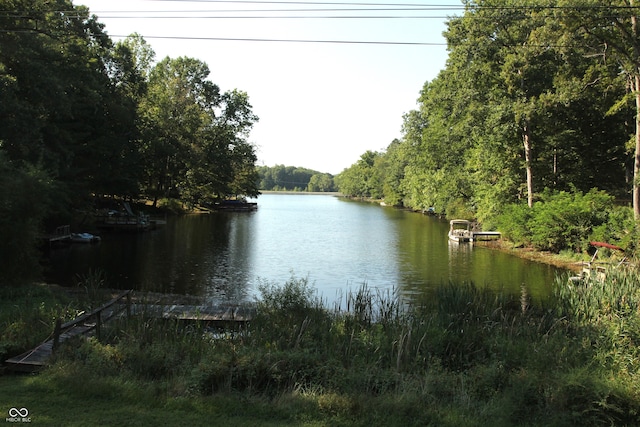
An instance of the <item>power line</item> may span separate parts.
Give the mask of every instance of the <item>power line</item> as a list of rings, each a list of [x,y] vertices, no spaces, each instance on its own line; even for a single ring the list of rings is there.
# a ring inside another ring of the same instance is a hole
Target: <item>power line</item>
[[[451,19],[460,17],[429,15],[335,15],[331,16],[315,15],[245,15],[241,16],[217,15],[192,15],[196,13],[241,13],[302,12],[381,12],[441,11],[446,10],[451,11],[466,10],[466,6],[408,4],[334,2],[306,1],[266,1],[244,0],[144,0],[161,2],[230,4],[313,5],[333,6],[332,8],[296,9],[240,9],[226,10],[222,9],[190,11],[186,10],[160,11],[121,11],[99,12],[107,15],[98,16],[98,19],[360,19]],[[180,36],[147,36],[142,37],[153,39],[260,42],[307,43],[352,44],[422,46],[447,46],[447,43],[386,41],[319,40],[255,38],[202,37]],[[615,10],[636,9],[640,6],[541,6],[530,5],[526,6],[486,7],[471,9],[475,11],[499,9],[504,10],[530,11],[544,9],[587,10],[617,9]],[[46,11],[45,13],[55,13],[64,14],[66,19],[86,19],[86,15],[75,10]],[[0,11],[0,18],[18,18],[31,19],[34,17],[25,12],[15,11],[16,12]],[[189,15],[174,16],[167,13],[184,13]],[[111,37],[124,38],[128,36],[110,35]],[[349,6],[349,8],[335,8],[335,6]],[[0,32],[9,32],[1,28]]]
[[[104,19],[447,19],[450,17],[444,16],[355,16],[357,15],[351,16],[116,16],[103,15],[98,17]]]
[[[219,12],[223,13],[228,12],[321,12],[344,11],[456,11],[463,10],[458,7],[430,6],[425,6],[405,7],[394,5],[394,7],[381,5],[378,7],[343,7],[337,8],[333,7],[329,8],[283,8],[235,9],[205,9],[195,10],[191,9],[173,10],[157,10],[153,13],[189,13],[212,12]],[[122,11],[114,10],[96,10],[92,12],[96,13],[112,12],[119,13],[148,13],[149,9],[138,11],[126,10]]]
[[[276,4],[299,5],[366,6],[411,7],[438,8],[445,8],[449,10],[466,10],[493,9],[516,10],[550,9],[587,10],[623,9],[636,10],[640,9],[640,5],[538,5],[534,4],[521,6],[487,6],[485,5],[466,8],[468,7],[464,5],[432,5],[417,3],[405,3],[401,4],[393,3],[346,2],[295,1],[288,1],[226,0],[142,0],[149,2],[197,3],[253,4]]]
[[[324,5],[357,6],[366,6],[413,7],[417,7],[421,6],[426,7],[440,7],[465,9],[465,6],[461,5],[431,5],[416,3],[401,4],[393,3],[379,3],[357,2],[331,2],[309,1],[268,1],[246,0],[144,0],[142,1],[155,2],[193,3],[214,3],[237,4],[273,4],[308,5]]]
[[[422,46],[446,46],[446,43],[414,42],[373,41],[360,41],[338,40],[316,40],[294,39],[278,39],[256,38],[237,38],[215,37],[201,37],[179,36],[156,36],[142,35],[146,39],[160,39],[183,40],[223,41],[257,42],[274,42],[297,43],[310,43],[333,44],[342,44],[395,45]],[[129,36],[117,35],[109,35],[110,37],[121,38],[125,38]]]

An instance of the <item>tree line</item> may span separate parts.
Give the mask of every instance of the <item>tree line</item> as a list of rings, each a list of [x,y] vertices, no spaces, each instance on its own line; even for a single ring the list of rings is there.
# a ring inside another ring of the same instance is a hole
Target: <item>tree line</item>
[[[0,282],[11,281],[36,270],[35,240],[42,231],[67,223],[77,210],[90,207],[94,195],[151,200],[155,206],[162,198],[175,198],[188,205],[195,205],[233,196],[258,195],[255,148],[246,138],[258,118],[253,112],[247,93],[239,90],[223,91],[209,79],[210,70],[207,64],[197,59],[187,57],[156,59],[154,51],[141,36],[135,34],[117,43],[108,38],[104,26],[85,6],[74,6],[70,0],[0,0],[0,183],[0,237],[6,247],[0,262]]]
[[[261,166],[257,169],[260,181],[258,186],[261,190],[272,191],[295,191],[318,192],[330,192],[335,191],[335,187],[333,175],[301,167],[279,165],[271,166]]]
[[[534,210],[535,205],[575,194],[584,196],[585,200],[602,198],[592,191],[603,192],[632,206],[635,219],[640,219],[639,187],[640,183],[640,34],[636,19],[640,8],[633,0],[614,0],[605,5],[595,0],[530,1],[518,0],[466,0],[464,14],[449,19],[444,33],[449,51],[446,66],[434,80],[425,83],[418,99],[418,108],[404,115],[402,138],[393,141],[383,152],[365,152],[359,160],[336,177],[337,188],[344,194],[382,199],[388,203],[418,209],[434,208],[437,213],[451,217],[473,218],[491,228],[505,222],[504,215],[513,215],[515,205]],[[587,231],[601,225],[599,219]]]

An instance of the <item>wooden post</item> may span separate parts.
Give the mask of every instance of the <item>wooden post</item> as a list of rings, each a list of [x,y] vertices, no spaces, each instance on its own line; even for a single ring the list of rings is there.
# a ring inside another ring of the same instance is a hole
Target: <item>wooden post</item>
[[[129,319],[131,314],[131,292],[128,292],[126,296],[126,303],[127,319]]]
[[[58,317],[55,322],[53,338],[53,342],[52,351],[55,352],[59,346],[59,341],[61,325],[61,321]]]
[[[101,311],[97,311],[96,316],[96,338],[97,338],[99,342],[101,338]]]

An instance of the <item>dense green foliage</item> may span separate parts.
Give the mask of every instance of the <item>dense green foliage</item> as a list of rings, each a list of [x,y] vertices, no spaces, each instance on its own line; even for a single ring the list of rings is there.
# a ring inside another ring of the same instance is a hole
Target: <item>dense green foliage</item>
[[[538,250],[557,252],[566,249],[579,253],[587,249],[589,241],[597,241],[614,242],[624,247],[632,254],[637,248],[637,233],[631,210],[627,208],[613,207],[611,197],[602,191],[592,190],[585,195],[578,191],[553,193],[547,191],[540,195],[540,199],[530,208],[522,204],[515,204],[506,206],[504,213],[497,218],[497,225],[507,239],[518,245],[530,246]]]
[[[193,58],[166,58],[154,64],[154,51],[140,36],[134,35],[114,45],[102,26],[85,6],[74,6],[70,0],[0,1],[0,127],[0,176],[4,187],[0,193],[0,240],[9,243],[1,258],[0,283],[29,279],[35,271],[32,254],[37,236],[62,224],[68,224],[75,213],[90,206],[93,195],[133,199],[174,198],[190,206],[233,196],[258,195],[255,148],[247,141],[249,131],[258,119],[252,111],[247,93],[237,90],[225,92],[209,80],[209,66]]]
[[[435,79],[425,84],[419,98],[419,108],[404,115],[403,138],[392,142],[384,152],[367,152],[354,164],[335,178],[339,191],[347,195],[384,199],[387,203],[422,210],[433,207],[437,213],[451,217],[473,218],[489,227],[517,220],[499,216],[517,214],[521,218],[542,215],[541,204],[555,199],[560,205],[564,192],[588,193],[595,187],[623,200],[629,200],[634,188],[633,174],[635,153],[629,142],[635,130],[634,75],[638,69],[637,30],[633,23],[638,9],[622,1],[613,1],[606,7],[595,1],[564,2],[560,8],[518,0],[478,0],[468,2],[464,15],[450,19],[445,34],[450,52],[446,67]],[[575,242],[557,240],[551,243],[528,242],[540,247],[581,247]],[[571,221],[568,217],[551,225],[556,228],[565,227]],[[526,214],[520,203],[538,211]],[[600,203],[597,209],[606,210],[611,206]],[[521,229],[522,236],[533,230]],[[601,225],[598,218],[592,226]],[[594,215],[609,215],[602,211]]]
[[[320,192],[330,192],[335,191],[333,175],[299,167],[277,165],[272,167],[266,166],[257,167],[260,181],[258,186],[261,190],[272,191],[297,191]]]
[[[37,237],[40,230],[41,222],[54,203],[51,199],[56,193],[56,187],[45,174],[35,168],[16,168],[0,151],[0,217],[0,234],[3,240],[3,251],[0,257],[0,284],[20,284],[27,280],[37,277],[39,270],[38,257],[36,251]]]
[[[223,333],[208,331],[198,325],[136,317],[113,325],[97,339],[64,344],[54,365],[29,382],[0,378],[0,390],[12,390],[0,395],[0,406],[15,407],[15,396],[22,396],[19,404],[28,407],[35,418],[59,425],[70,412],[53,411],[47,404],[53,395],[91,403],[81,411],[70,401],[71,413],[82,412],[87,419],[101,416],[103,405],[130,408],[130,423],[147,426],[158,422],[144,409],[151,400],[161,414],[166,407],[190,417],[211,415],[206,406],[219,407],[216,416],[254,424],[337,425],[528,425],[532,426],[611,425],[636,425],[640,420],[640,391],[637,365],[640,334],[640,287],[637,272],[612,272],[604,282],[594,281],[570,285],[564,276],[554,284],[554,298],[542,306],[531,302],[524,291],[522,295],[502,295],[467,284],[443,285],[422,301],[400,302],[394,294],[377,292],[366,287],[346,296],[340,307],[328,309],[319,302],[306,280],[292,279],[282,286],[262,285],[257,315],[245,330]],[[44,309],[20,302],[23,310],[12,317],[25,321]],[[4,295],[17,302],[18,295]]]

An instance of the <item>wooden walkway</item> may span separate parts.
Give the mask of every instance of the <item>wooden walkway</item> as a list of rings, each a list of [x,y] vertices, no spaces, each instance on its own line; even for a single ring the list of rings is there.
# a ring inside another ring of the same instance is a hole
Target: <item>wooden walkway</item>
[[[475,232],[472,232],[474,240],[487,240],[498,239],[501,237],[501,233],[499,232],[477,231],[473,231]]]
[[[148,304],[139,303],[132,304],[131,311],[134,314],[139,314],[147,317],[156,318],[199,321],[224,323],[229,322],[246,322],[252,319],[255,314],[255,309],[249,306],[235,305],[181,305],[159,304]]]
[[[32,372],[46,365],[52,355],[61,343],[73,337],[94,334],[100,336],[101,325],[126,311],[128,316],[130,313],[130,296],[132,291],[129,290],[122,293],[110,301],[99,308],[88,313],[84,314],[73,320],[62,324],[60,320],[57,320],[50,338],[33,349],[4,361],[11,370]],[[126,299],[127,303],[123,304],[119,304],[122,300]]]
[[[15,371],[28,372],[33,372],[45,366],[52,355],[54,351],[53,339],[49,339],[35,348],[15,357],[6,360],[5,362],[8,368]],[[66,333],[60,335],[60,342],[66,341],[68,339],[78,335],[86,334],[93,328],[88,325],[81,327],[76,327],[72,330]]]
[[[51,234],[44,236],[43,237],[46,242],[50,247],[57,244],[62,243],[67,243],[71,241],[70,225],[58,226],[55,231]]]
[[[33,349],[5,361],[8,368],[15,371],[32,372],[46,366],[51,357],[61,343],[71,338],[78,336],[96,335],[99,340],[101,326],[108,321],[119,316],[125,316],[137,315],[149,318],[207,322],[217,326],[243,323],[252,319],[256,311],[253,307],[238,305],[183,305],[131,303],[131,289],[122,293],[101,307],[63,324],[58,320],[50,338]]]

